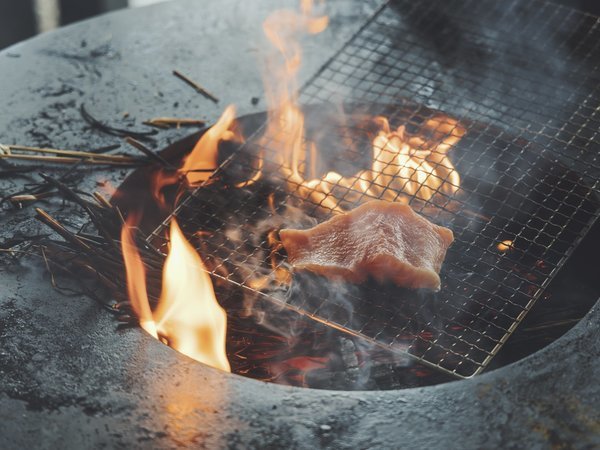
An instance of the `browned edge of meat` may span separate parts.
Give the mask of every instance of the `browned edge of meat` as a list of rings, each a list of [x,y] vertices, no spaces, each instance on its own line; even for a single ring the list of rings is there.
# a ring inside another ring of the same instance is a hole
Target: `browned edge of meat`
[[[308,230],[281,229],[280,236],[282,243],[288,255],[288,260],[296,270],[307,270],[334,279],[341,279],[354,283],[363,283],[369,276],[380,282],[391,282],[399,286],[414,289],[421,288],[439,290],[441,285],[439,273],[448,248],[454,240],[452,231],[447,228],[436,225],[415,212],[407,205],[379,200],[374,200],[360,206],[349,212],[332,218]]]

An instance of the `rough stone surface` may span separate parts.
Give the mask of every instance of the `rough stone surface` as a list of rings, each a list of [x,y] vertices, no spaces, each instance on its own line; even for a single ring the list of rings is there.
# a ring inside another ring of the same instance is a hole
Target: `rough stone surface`
[[[281,387],[224,374],[187,359],[135,329],[116,332],[114,319],[90,299],[64,296],[52,290],[38,263],[0,268],[0,448],[174,448],[182,446],[214,448],[499,448],[591,448],[600,446],[599,390],[600,312],[596,306],[572,331],[546,349],[513,365],[473,379],[429,388],[383,392],[330,392]],[[110,120],[127,112],[133,124],[157,115],[193,116],[213,121],[227,103],[237,103],[241,114],[258,110],[265,104],[256,61],[263,41],[259,23],[279,2],[234,0],[202,2],[184,0],[139,10],[126,11],[101,17],[22,43],[0,53],[0,142],[78,148],[112,144],[116,140],[89,130],[81,120],[77,108],[83,101],[95,115]],[[303,80],[316,71],[367,18],[378,2],[328,1],[333,22],[328,31],[309,42]],[[1,212],[2,241],[17,233],[35,233],[38,228],[30,208],[17,212]],[[176,67],[222,98],[218,106],[197,95],[170,74]],[[107,173],[92,173],[88,179],[89,186],[123,180],[124,170]],[[157,148],[181,136],[176,131],[157,135]],[[20,181],[0,180],[2,194],[14,189]],[[47,205],[60,215],[60,205]]]

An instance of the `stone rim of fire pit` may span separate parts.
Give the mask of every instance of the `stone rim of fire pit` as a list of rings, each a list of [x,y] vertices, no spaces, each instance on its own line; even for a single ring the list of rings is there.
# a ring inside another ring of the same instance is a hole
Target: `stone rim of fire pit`
[[[135,329],[122,336],[115,335],[112,318],[92,302],[65,299],[49,291],[48,280],[40,280],[33,270],[15,277],[0,273],[7,293],[0,321],[4,325],[1,361],[15,362],[17,371],[11,372],[0,392],[0,442],[3,448],[42,447],[80,448],[102,446],[135,448],[147,446],[170,448],[182,443],[212,447],[378,448],[446,448],[453,443],[463,448],[500,447],[543,448],[554,444],[587,449],[598,442],[597,379],[600,374],[600,350],[592,345],[600,339],[599,303],[567,334],[539,352],[518,362],[476,378],[425,388],[377,392],[317,391],[277,386],[220,373],[189,360]],[[159,32],[162,24],[173,24],[178,15],[186,15],[202,24],[203,17],[219,18],[222,10],[241,8],[238,1],[208,3],[205,15],[191,9],[196,2],[185,0],[132,11],[120,12],[45,35],[0,52],[0,73],[5,81],[0,97],[11,112],[0,117],[1,138],[27,137],[30,130],[49,126],[45,119],[26,119],[55,104],[56,97],[41,98],[34,90],[46,87],[55,96],[63,85],[74,91],[60,96],[63,103],[78,102],[90,85],[95,85],[96,95],[119,97],[124,79],[132,82],[131,113],[152,113],[151,101],[142,103],[143,94],[155,91],[157,85],[169,93],[190,91],[167,80],[168,74],[147,77],[160,64],[170,66],[173,61],[201,51],[203,46],[192,41],[168,56],[160,52],[167,41],[183,46],[181,39],[165,37]],[[249,40],[246,31],[225,20],[202,29],[205,45],[217,45],[227,33],[227,46]],[[75,58],[80,53],[48,52],[57,49],[79,51],[82,38],[88,41],[87,56],[98,42],[96,37],[110,34],[109,49],[99,58]],[[348,34],[356,28],[355,3],[337,0],[334,13],[346,17],[335,30]],[[249,89],[260,89],[260,84],[223,77],[222,83],[232,83],[227,99],[237,96],[251,111]],[[46,132],[65,143],[77,144],[78,129],[72,123],[68,129],[50,128]],[[95,110],[108,118],[119,105],[109,107],[99,100]],[[145,71],[136,71],[122,61],[149,61]],[[76,78],[80,74],[96,70],[102,75],[97,81]],[[67,105],[56,115],[69,119],[75,117],[75,108]],[[220,108],[205,102],[199,108],[214,116]],[[336,47],[329,33],[320,44]],[[121,54],[119,58],[111,58],[111,49]],[[191,37],[183,26],[180,37]],[[102,76],[112,77],[112,87]],[[62,78],[56,87],[49,82]],[[210,86],[218,95],[220,86]],[[270,9],[264,1],[261,11]],[[67,315],[75,301],[74,312]]]

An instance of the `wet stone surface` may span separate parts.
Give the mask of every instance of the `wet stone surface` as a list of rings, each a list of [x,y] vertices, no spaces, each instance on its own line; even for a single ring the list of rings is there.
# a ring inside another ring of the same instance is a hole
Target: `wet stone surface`
[[[0,264],[0,448],[173,448],[184,446],[215,448],[448,448],[460,443],[460,448],[591,448],[599,443],[600,424],[597,407],[599,367],[600,312],[595,308],[564,337],[542,351],[515,364],[475,379],[428,388],[383,392],[340,392],[307,390],[277,386],[224,374],[191,361],[134,329],[117,332],[114,318],[90,299],[54,292],[40,261],[27,260],[19,264]],[[256,50],[262,43],[261,21],[279,2],[210,1],[202,3],[183,1],[109,15],[25,42],[0,53],[0,142],[8,144],[47,145],[63,148],[97,148],[120,141],[92,130],[80,119],[79,107],[83,102],[96,117],[137,127],[145,119],[162,115],[189,116],[214,121],[227,103],[237,103],[240,115],[259,110],[264,104]],[[332,26],[308,44],[303,80],[316,71],[364,22],[379,2],[329,1]],[[0,211],[0,241],[48,232],[32,219],[33,209]],[[87,191],[118,184],[126,174],[125,170],[81,172],[80,188]],[[197,95],[170,74],[176,68],[199,81],[222,99],[218,106]],[[59,202],[48,202],[43,207],[76,225],[83,220]],[[182,136],[182,131],[160,131],[153,144],[157,149]],[[22,186],[29,178],[0,179],[2,197]],[[38,170],[57,174],[56,168],[33,167],[32,180]]]

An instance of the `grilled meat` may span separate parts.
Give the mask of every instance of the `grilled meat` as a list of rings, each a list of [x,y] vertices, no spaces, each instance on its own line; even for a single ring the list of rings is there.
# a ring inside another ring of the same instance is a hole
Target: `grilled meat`
[[[410,206],[377,200],[366,203],[347,213],[336,216],[308,230],[298,230],[286,229],[280,231],[280,237],[288,255],[288,261],[297,269],[305,269],[330,278],[339,278],[356,283],[362,283],[370,276],[380,282],[392,282],[401,287],[439,290],[441,284],[439,273],[448,248],[453,241],[453,234],[451,230],[434,224],[413,211]]]

